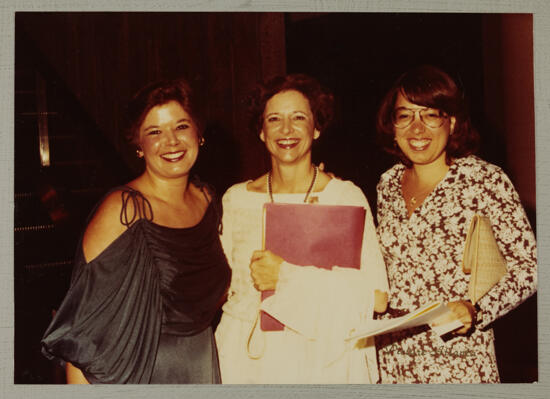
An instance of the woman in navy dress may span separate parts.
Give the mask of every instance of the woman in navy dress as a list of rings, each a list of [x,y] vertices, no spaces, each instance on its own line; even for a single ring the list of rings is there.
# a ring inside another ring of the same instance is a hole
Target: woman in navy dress
[[[189,176],[203,142],[202,125],[192,102],[192,92],[183,80],[175,80],[151,84],[139,91],[129,104],[127,137],[136,148],[136,155],[145,160],[145,170],[139,177],[123,186],[112,189],[92,212],[77,251],[70,289],[42,341],[44,355],[66,364],[67,383],[220,383],[218,359],[211,322],[226,296],[230,273],[219,239],[220,212],[213,191]]]

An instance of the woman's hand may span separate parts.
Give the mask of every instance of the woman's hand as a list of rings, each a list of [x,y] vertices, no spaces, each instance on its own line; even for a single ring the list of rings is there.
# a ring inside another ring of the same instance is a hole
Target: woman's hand
[[[251,260],[250,266],[252,279],[254,283],[254,287],[259,291],[271,290],[275,289],[278,281],[280,266],[284,260],[284,259],[268,250],[263,251],[254,251]]]
[[[451,312],[450,314],[440,317],[432,323],[432,326],[442,325],[451,322],[455,320],[459,320],[464,326],[458,330],[452,331],[456,334],[463,335],[469,332],[473,327],[476,321],[476,311],[474,307],[470,301],[459,300],[447,303],[447,306]]]

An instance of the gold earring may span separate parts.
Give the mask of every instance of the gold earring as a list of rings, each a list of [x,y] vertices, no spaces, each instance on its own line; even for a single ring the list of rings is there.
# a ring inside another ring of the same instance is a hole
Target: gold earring
[[[199,142],[199,146],[203,146],[205,144],[205,140],[204,137],[201,137]]]
[[[142,150],[141,149],[137,149],[136,152],[137,157],[139,158],[143,158],[144,154]]]

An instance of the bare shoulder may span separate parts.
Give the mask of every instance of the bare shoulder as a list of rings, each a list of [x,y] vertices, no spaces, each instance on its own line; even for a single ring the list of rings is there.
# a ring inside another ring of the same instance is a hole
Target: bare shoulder
[[[84,255],[87,262],[93,260],[119,236],[128,228],[120,223],[120,217],[122,206],[122,200],[121,191],[114,191],[107,196],[100,205],[85,230],[82,244]],[[127,206],[134,206],[130,202]]]

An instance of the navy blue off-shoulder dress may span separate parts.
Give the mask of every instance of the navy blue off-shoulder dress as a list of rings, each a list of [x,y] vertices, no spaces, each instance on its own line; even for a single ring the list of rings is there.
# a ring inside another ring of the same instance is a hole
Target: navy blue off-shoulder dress
[[[153,223],[152,207],[141,193],[128,187],[119,187],[111,191],[120,191],[123,201],[120,221],[128,228],[100,254],[90,262],[85,261],[81,242],[76,254],[70,289],[42,339],[42,353],[50,359],[71,363],[82,371],[90,383],[220,383],[220,377],[217,352],[211,325],[213,319],[225,298],[230,277],[230,270],[219,241],[218,230],[221,210],[214,199],[209,204],[204,216],[197,225],[187,228],[171,228]],[[134,214],[128,216],[127,205],[133,203]]]

